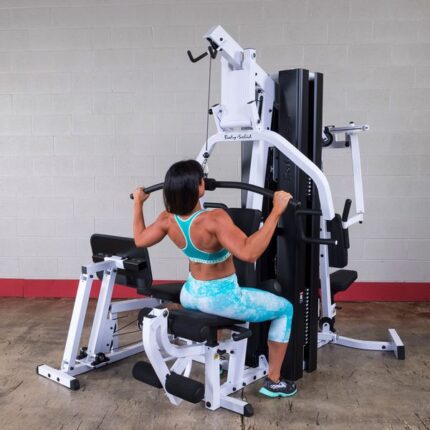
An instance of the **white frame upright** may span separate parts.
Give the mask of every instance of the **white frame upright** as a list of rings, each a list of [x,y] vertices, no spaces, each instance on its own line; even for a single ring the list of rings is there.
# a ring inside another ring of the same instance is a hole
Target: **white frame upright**
[[[159,305],[161,301],[150,297],[118,301],[112,301],[113,289],[118,268],[124,270],[124,261],[120,256],[105,257],[103,261],[83,266],[73,310],[62,360],[59,370],[44,364],[37,366],[37,373],[72,390],[80,389],[80,385],[76,376],[104,366],[135,354],[143,352],[143,345],[140,340],[124,347],[120,347],[116,330],[118,314],[141,309],[145,307],[153,307]],[[93,280],[97,276],[97,272],[103,272],[103,276],[95,313],[93,318],[93,322],[85,357],[78,359],[81,338],[88,307]],[[105,355],[106,361],[97,364],[93,363],[101,352]]]

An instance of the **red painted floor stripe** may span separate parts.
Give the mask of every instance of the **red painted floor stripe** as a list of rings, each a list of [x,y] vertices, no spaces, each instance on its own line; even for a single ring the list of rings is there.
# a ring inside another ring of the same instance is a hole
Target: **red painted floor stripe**
[[[345,292],[340,293],[336,296],[337,302],[346,301],[430,301],[430,282],[420,283],[370,282],[356,282]],[[78,280],[34,280],[12,279],[0,279],[0,297],[44,297],[71,298],[75,297],[78,285]],[[126,287],[121,285],[115,285],[113,298],[135,298],[142,297],[137,294],[135,289]],[[100,281],[94,281],[91,296],[95,299],[98,295],[100,287]],[[160,281],[153,282],[156,284],[179,281]]]

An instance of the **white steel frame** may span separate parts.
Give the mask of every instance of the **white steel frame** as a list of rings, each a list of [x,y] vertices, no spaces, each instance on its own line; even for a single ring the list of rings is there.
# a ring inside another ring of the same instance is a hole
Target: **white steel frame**
[[[222,143],[240,144],[247,141],[252,147],[252,153],[249,176],[249,183],[263,187],[266,172],[268,148],[273,145],[310,177],[317,187],[322,213],[320,239],[329,239],[330,235],[327,229],[327,221],[332,220],[335,215],[331,190],[326,177],[320,169],[285,138],[270,130],[275,92],[275,80],[256,63],[256,52],[252,49],[243,49],[220,25],[210,29],[204,36],[218,52],[221,56],[221,103],[212,109],[217,132],[206,141],[196,159],[203,163],[205,151],[211,154],[217,144]],[[356,214],[343,223],[344,228],[363,221],[364,211],[364,204],[361,165],[358,134],[369,129],[368,125],[358,126],[351,123],[345,127],[328,127],[334,138],[331,148],[350,147],[352,156]],[[331,331],[326,323],[319,334],[318,342],[320,346],[331,343],[362,349],[392,350],[397,355],[404,346],[394,329],[389,329],[390,342],[361,341],[343,337]],[[328,245],[320,245],[320,254],[321,304],[322,317],[334,318],[336,314],[336,305],[331,302],[331,294],[328,253]],[[262,196],[254,193],[248,193],[246,207],[262,210]],[[263,97],[263,101],[256,100],[257,90]],[[337,139],[340,132],[345,134],[345,140]],[[311,71],[310,80],[315,76]]]
[[[205,152],[211,153],[217,143],[234,143],[249,142],[252,146],[252,154],[250,166],[249,181],[253,185],[264,186],[264,182],[268,150],[269,146],[275,146],[312,179],[318,188],[324,220],[331,220],[334,216],[333,201],[329,184],[325,176],[320,169],[286,139],[277,133],[270,130],[271,126],[273,106],[275,98],[275,81],[256,62],[256,53],[254,49],[244,49],[220,26],[216,26],[208,31],[204,36],[214,46],[218,46],[218,51],[221,56],[221,104],[212,108],[217,133],[209,138],[202,148],[197,158],[198,162],[203,162]],[[263,196],[248,192],[247,207],[261,210]],[[256,99],[256,90],[262,97],[262,102]]]
[[[262,378],[267,374],[268,366],[266,358],[262,355],[259,359],[259,366],[254,368],[245,366],[247,339],[235,341],[231,338],[214,346],[209,346],[203,343],[191,343],[180,346],[173,344],[168,335],[168,309],[154,309],[143,319],[143,343],[146,354],[170,402],[177,406],[184,400],[166,391],[166,376],[172,372],[189,377],[193,362],[204,364],[205,378],[205,392],[203,401],[207,409],[214,410],[224,408],[243,415],[245,414],[245,408],[248,403],[240,399],[229,397],[233,393]],[[228,353],[227,380],[221,385],[220,378],[221,359],[219,351],[224,350]],[[167,363],[172,360],[175,360],[169,369]],[[240,325],[248,329],[248,322]]]
[[[342,221],[342,225],[345,230],[352,225],[363,222],[365,212],[361,163],[358,134],[369,130],[369,125],[355,125],[352,121],[348,126],[340,127],[328,126],[328,131],[332,134],[333,142],[326,149],[350,148],[351,152],[353,173],[356,214],[345,221]],[[404,345],[395,329],[388,329],[389,342],[363,340],[355,339],[339,335],[331,329],[330,323],[326,322],[322,325],[318,338],[318,346],[321,347],[329,343],[335,344],[357,349],[381,351],[393,351],[396,357],[400,359],[404,358]],[[320,252],[321,310],[323,319],[325,317],[333,321],[336,315],[336,304],[331,302],[331,294],[328,253],[328,245],[320,245]],[[329,237],[326,224],[322,219],[321,221],[321,233],[322,237]]]
[[[37,367],[38,374],[71,389],[78,389],[80,386],[76,376],[104,366],[135,354],[143,352],[143,346],[141,341],[125,346],[120,347],[118,336],[116,335],[118,314],[141,309],[145,307],[153,307],[159,305],[161,301],[153,298],[132,299],[112,302],[112,296],[117,270],[124,268],[124,261],[122,257],[113,256],[107,257],[103,261],[83,266],[80,278],[62,361],[59,370],[44,364]],[[103,271],[103,276],[85,358],[77,359],[93,281],[97,273]],[[104,353],[106,361],[94,365],[98,353]]]
[[[342,127],[328,127],[328,130],[331,134],[333,138],[333,142],[325,148],[328,149],[349,148],[351,151],[353,174],[354,186],[354,195],[355,199],[356,215],[343,222],[343,228],[346,229],[352,225],[358,223],[362,223],[365,211],[364,208],[364,199],[362,178],[361,161],[358,135],[361,133],[369,130],[369,125],[362,125],[358,126],[351,122],[348,126]],[[338,136],[340,135],[345,137],[342,139]]]

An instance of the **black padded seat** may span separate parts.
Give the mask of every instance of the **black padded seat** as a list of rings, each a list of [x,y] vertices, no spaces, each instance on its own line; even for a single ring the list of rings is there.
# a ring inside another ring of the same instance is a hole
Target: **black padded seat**
[[[152,285],[149,292],[151,296],[158,299],[172,301],[178,303],[180,302],[180,294],[183,284],[183,282],[179,283],[154,284]]]
[[[169,319],[168,324],[169,328],[169,332],[177,336],[192,340],[198,342],[202,342],[210,340],[216,340],[217,332],[218,329],[228,328],[244,322],[242,321],[236,320],[202,312],[184,309],[174,309],[169,312]]]
[[[335,294],[342,291],[346,291],[353,282],[357,279],[358,275],[356,271],[350,270],[346,270],[342,269],[337,271],[330,274],[330,279],[331,291],[332,301]]]

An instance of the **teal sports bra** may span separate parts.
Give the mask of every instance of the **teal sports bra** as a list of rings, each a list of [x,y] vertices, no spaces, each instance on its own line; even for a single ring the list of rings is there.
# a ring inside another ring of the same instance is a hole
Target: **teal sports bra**
[[[190,234],[190,230],[192,223],[196,217],[200,214],[204,212],[204,209],[196,212],[186,220],[181,219],[178,215],[173,215],[185,239],[186,244],[184,248],[181,249],[185,255],[189,258],[190,261],[206,264],[213,264],[220,263],[225,261],[229,258],[231,254],[228,250],[224,248],[218,251],[213,253],[209,253],[201,250],[196,247],[192,242]]]

